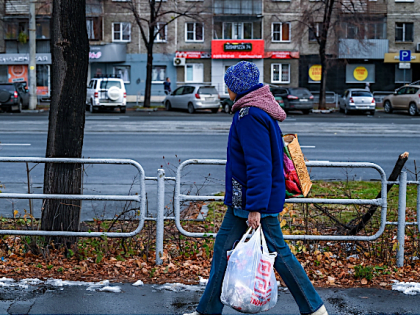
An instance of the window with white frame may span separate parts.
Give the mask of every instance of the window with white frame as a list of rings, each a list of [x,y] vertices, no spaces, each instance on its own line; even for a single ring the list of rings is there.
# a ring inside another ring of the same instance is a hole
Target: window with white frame
[[[155,34],[157,34],[155,40],[155,42],[167,42],[167,27],[166,23],[160,22],[158,22],[155,27]]]
[[[399,22],[395,23],[395,41],[398,42],[413,42],[413,23],[397,23]]]
[[[113,32],[113,41],[116,42],[120,41],[124,42],[128,42],[131,41],[131,23],[125,22],[118,22],[112,24]]]
[[[185,82],[194,82],[199,83],[203,82],[203,64],[193,63],[195,64],[186,64],[185,67]]]
[[[204,31],[204,27],[203,23],[188,22],[186,23],[185,24],[185,36],[186,42],[202,42],[204,39],[204,35],[203,37]]]
[[[249,22],[227,22],[223,23],[223,39],[253,39],[253,23]]]
[[[271,82],[274,83],[290,83],[290,64],[272,64],[271,67]]]
[[[113,69],[114,75],[118,75],[124,82],[125,83],[130,83],[131,69],[131,67],[127,65],[121,65],[119,66],[115,66]]]
[[[278,22],[274,22],[276,23],[272,23],[272,42],[290,42],[291,38],[291,23],[289,22],[284,22],[282,23]]]
[[[166,73],[166,66],[159,66],[157,65],[152,67],[152,82],[155,83],[163,83],[165,80],[167,76]]]

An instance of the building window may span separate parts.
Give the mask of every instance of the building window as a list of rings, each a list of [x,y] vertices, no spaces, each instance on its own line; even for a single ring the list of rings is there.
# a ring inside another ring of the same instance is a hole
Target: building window
[[[48,21],[37,21],[36,24],[36,38],[39,39],[50,39],[50,22]]]
[[[367,26],[367,38],[370,39],[385,39],[387,38],[386,33],[386,23],[380,22],[378,23],[368,23]]]
[[[166,73],[166,66],[153,66],[152,69],[152,82],[155,83],[163,83],[167,76]]]
[[[159,21],[155,27],[155,32],[156,36],[155,38],[155,42],[167,42],[167,24]]]
[[[86,22],[88,37],[89,40],[92,41],[102,40],[102,18],[100,17],[90,17],[88,18],[87,18]]]
[[[272,42],[290,42],[291,36],[291,23],[289,22],[285,22],[283,23],[272,23]]]
[[[223,23],[223,39],[253,39],[253,23],[244,23],[225,22],[227,23]]]
[[[123,78],[124,83],[130,83],[131,71],[131,67],[126,65],[123,65],[119,66],[115,66],[113,69],[114,75],[119,75],[122,80]]]
[[[186,64],[185,67],[185,82],[193,82],[202,83],[203,81],[203,64],[197,64],[193,63],[195,64]]]
[[[274,83],[290,83],[290,64],[272,64],[271,67],[271,82]]]
[[[315,23],[312,28],[311,26],[308,31],[309,38],[307,39],[311,42],[316,42],[320,35],[321,23]]]
[[[123,22],[119,22],[121,23],[114,23],[112,24],[113,30],[113,41],[116,42],[120,41],[127,42],[131,41],[131,23]]]
[[[185,34],[186,42],[198,42],[196,41],[202,42],[204,39],[204,35],[203,37],[204,31],[204,25],[201,23],[186,23],[185,26]]]
[[[413,42],[413,23],[396,23],[395,26],[395,41],[398,42]]]
[[[29,39],[29,35],[28,26],[29,26],[28,22],[22,21],[20,22],[9,22],[5,23],[5,39],[15,39],[24,42],[26,37],[26,41],[30,40]]]

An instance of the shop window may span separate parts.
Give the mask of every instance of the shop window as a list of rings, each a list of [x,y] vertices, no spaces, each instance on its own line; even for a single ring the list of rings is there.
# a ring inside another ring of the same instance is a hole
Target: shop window
[[[274,83],[290,83],[290,64],[272,64],[271,67],[271,82]]]
[[[87,31],[88,35],[88,39],[91,41],[95,41],[102,40],[102,18],[100,17],[88,17],[86,21]]]
[[[275,22],[277,23],[272,23],[272,42],[290,42],[291,38],[291,23],[289,22],[279,23]]]
[[[412,69],[408,69],[404,70],[405,69],[399,69],[399,64],[396,64],[395,67],[395,83],[403,83],[401,84],[411,83],[412,81]]]
[[[167,42],[167,27],[166,23],[158,22],[155,28],[155,33],[156,35],[155,42]]]
[[[40,95],[49,95],[50,81],[50,66],[48,65],[37,65],[36,68],[36,76],[37,94]]]
[[[311,42],[316,42],[320,35],[320,31],[322,26],[321,25],[323,24],[319,23],[315,23],[313,26],[308,29],[308,36],[309,36],[308,40]]]
[[[118,23],[114,23],[112,24],[113,30],[113,41],[116,42],[120,41],[124,42],[128,42],[131,41],[131,23],[124,22],[120,22]]]
[[[239,22],[241,23],[225,22],[227,23],[223,23],[223,39],[253,39],[253,23],[245,23]]]
[[[196,82],[200,83],[203,82],[203,64],[186,64],[185,67],[185,82]]]
[[[152,71],[152,82],[155,83],[163,83],[167,76],[166,73],[167,67],[165,66],[153,66]]]
[[[396,23],[395,26],[395,41],[398,42],[413,42],[413,23]]]
[[[204,39],[204,25],[201,23],[186,23],[185,26],[185,34],[186,42],[190,42],[203,41]]]
[[[113,72],[115,75],[119,75],[124,82],[125,83],[130,83],[131,73],[131,67],[127,65],[123,65],[119,66],[116,66],[113,68]]]

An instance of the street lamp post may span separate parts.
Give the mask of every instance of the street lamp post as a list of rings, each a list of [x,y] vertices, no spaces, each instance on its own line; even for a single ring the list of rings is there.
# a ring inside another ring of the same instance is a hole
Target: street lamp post
[[[36,0],[30,0],[30,10],[29,33],[29,48],[30,46],[29,53],[29,90],[30,94],[29,103],[29,109],[33,110],[36,109],[37,102],[36,79],[36,25],[35,6]]]

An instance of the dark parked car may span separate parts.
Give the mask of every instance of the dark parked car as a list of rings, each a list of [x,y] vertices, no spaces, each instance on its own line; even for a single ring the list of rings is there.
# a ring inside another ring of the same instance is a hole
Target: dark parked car
[[[233,105],[233,102],[228,98],[225,99],[221,101],[222,109],[225,113],[230,113]],[[275,99],[278,104],[283,108],[284,108],[284,101],[282,97],[278,95],[274,95],[273,90],[277,89],[279,87],[274,86],[270,86],[270,91],[272,92]]]
[[[313,108],[314,100],[313,96],[308,89],[299,87],[279,87],[274,85],[270,85],[271,91],[275,98],[281,97],[284,102],[283,108],[284,108],[286,112],[290,110],[300,110],[304,114],[309,114]]]
[[[23,108],[29,108],[29,94],[26,88],[27,85],[26,82],[15,82],[13,83],[0,83],[0,106],[3,111],[9,110],[20,113]]]

